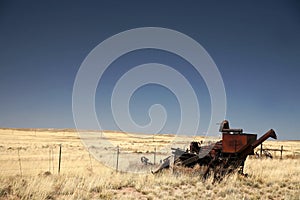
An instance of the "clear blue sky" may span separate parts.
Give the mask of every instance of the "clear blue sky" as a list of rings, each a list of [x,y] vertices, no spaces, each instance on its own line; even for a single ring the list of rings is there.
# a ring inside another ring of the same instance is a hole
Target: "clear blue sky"
[[[227,117],[233,127],[242,128],[246,131],[261,134],[271,128],[275,129],[281,139],[300,139],[300,78],[300,1],[252,1],[247,3],[238,1],[190,1],[179,3],[175,1],[126,1],[119,3],[115,1],[1,1],[0,3],[0,127],[29,127],[74,128],[72,112],[72,89],[76,74],[83,60],[92,49],[108,37],[129,29],[141,27],[163,27],[179,31],[195,39],[206,49],[217,65],[224,81],[227,98]],[[146,50],[142,52],[134,52],[116,61],[107,72],[108,77],[103,88],[99,86],[96,98],[96,108],[107,115],[99,115],[99,120],[103,122],[105,129],[116,129],[109,108],[110,91],[118,77],[132,66],[153,61],[170,65],[188,76],[201,101],[200,107],[204,125],[209,119],[209,97],[204,83],[201,77],[193,77],[193,70],[184,70],[180,67],[188,64],[168,52]],[[148,85],[137,91],[131,105],[133,118],[139,123],[147,123],[147,108],[154,103],[162,103],[166,108],[169,116],[164,132],[171,132],[178,126],[180,111],[176,109],[179,104],[169,91],[155,85]],[[199,127],[199,133],[203,132],[206,127]],[[118,68],[122,64],[122,69]]]

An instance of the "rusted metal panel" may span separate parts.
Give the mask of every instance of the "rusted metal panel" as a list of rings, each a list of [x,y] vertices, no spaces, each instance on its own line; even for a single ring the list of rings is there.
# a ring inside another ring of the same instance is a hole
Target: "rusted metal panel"
[[[249,144],[251,144],[256,141],[257,137],[257,135],[255,134],[235,134],[223,133],[222,147],[224,153],[237,153]]]

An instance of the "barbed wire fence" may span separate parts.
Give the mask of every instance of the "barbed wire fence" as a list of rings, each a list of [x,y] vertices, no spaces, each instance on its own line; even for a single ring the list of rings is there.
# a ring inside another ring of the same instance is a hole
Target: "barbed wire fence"
[[[282,159],[287,158],[295,159],[300,158],[300,149],[296,149],[292,146],[288,145],[279,145],[274,147],[274,145],[261,144],[260,146],[256,148],[255,152],[256,156],[260,157],[261,158],[266,157],[270,157],[270,154],[272,158]]]
[[[72,172],[88,172],[93,173],[99,170],[103,169],[103,165],[87,150],[83,149],[79,151],[75,148],[71,149],[69,145],[56,144],[54,145],[45,145],[42,147],[34,150],[23,147],[16,147],[0,148],[0,175],[19,175],[21,176],[29,174],[44,174],[42,173],[60,174]],[[141,157],[147,156],[148,162],[147,164],[155,166],[160,163],[155,160],[158,159],[162,160],[165,156],[156,151],[156,146],[154,149],[146,151],[148,153],[136,152],[128,152],[124,151],[118,145],[110,156],[111,161],[113,168],[115,165],[115,171],[119,172],[124,170],[121,166],[123,161],[125,161],[133,155],[137,158],[135,164],[140,167],[146,164],[141,161]]]
[[[0,170],[2,175],[18,175],[23,176],[29,174],[37,174],[50,173],[52,174],[85,172],[94,173],[98,170],[103,170],[103,165],[93,157],[89,151],[82,149],[79,152],[77,146],[73,148],[67,145],[57,144],[45,145],[43,147],[33,151],[28,151],[28,148],[22,147],[7,148],[1,147],[0,162]],[[150,164],[149,165],[157,166],[161,163],[157,160],[162,160],[166,155],[159,153],[156,147],[146,152],[146,154],[141,152],[131,153],[124,151],[118,145],[114,151],[114,155],[111,155],[112,162],[115,162],[115,171],[123,171],[119,164],[135,153],[136,158],[140,157],[141,158],[145,156],[146,162],[143,162],[142,159],[136,159],[136,165],[139,166]],[[274,152],[273,157],[274,159],[299,158],[300,154],[298,151],[294,151],[291,147],[282,145],[278,148],[270,147],[263,145],[255,151],[263,152],[265,150]]]

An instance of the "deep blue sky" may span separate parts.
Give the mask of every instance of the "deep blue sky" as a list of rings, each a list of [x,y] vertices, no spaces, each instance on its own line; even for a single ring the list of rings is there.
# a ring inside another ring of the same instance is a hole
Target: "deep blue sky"
[[[271,128],[275,129],[281,139],[300,139],[300,79],[300,3],[296,1],[252,1],[247,3],[238,1],[217,2],[213,1],[188,1],[180,3],[173,1],[128,1],[119,3],[108,1],[52,1],[45,2],[36,1],[0,1],[0,127],[34,127],[73,128],[72,103],[72,90],[77,71],[87,54],[102,41],[115,34],[129,29],[141,27],[164,27],[179,31],[195,39],[206,49],[220,70],[225,86],[227,98],[227,117],[233,127],[241,127],[246,131],[261,134]],[[114,80],[123,71],[133,65],[155,61],[171,65],[191,77],[191,82],[201,100],[200,107],[204,125],[209,119],[209,97],[204,83],[201,77],[193,77],[193,71],[180,69],[180,64],[185,65],[183,61],[166,52],[150,51],[135,52],[117,60],[107,73],[110,78],[102,89],[98,88],[96,99],[97,110],[107,114],[99,116],[106,129],[116,129],[111,120],[111,115],[108,108],[109,90],[113,86]],[[178,126],[180,112],[175,107],[179,104],[169,91],[154,84],[142,88],[136,93],[131,105],[133,118],[139,123],[147,123],[148,118],[145,113],[149,105],[156,103],[163,103],[171,114],[164,131],[171,132]],[[206,127],[200,127],[199,134],[203,131]],[[123,65],[122,69],[116,67]]]

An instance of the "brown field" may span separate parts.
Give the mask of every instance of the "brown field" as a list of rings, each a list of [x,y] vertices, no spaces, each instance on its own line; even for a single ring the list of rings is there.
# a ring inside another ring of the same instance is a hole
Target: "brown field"
[[[142,156],[146,156],[153,163],[155,154],[156,164],[170,153],[168,149],[172,146],[183,148],[192,140],[208,142],[217,140],[212,138],[207,139],[199,137],[195,138],[181,136],[176,139],[176,144],[170,144],[174,139],[174,135],[160,135],[128,134],[117,132],[104,132],[101,136],[108,138],[110,142],[119,147],[118,173],[116,169],[117,148],[105,149],[100,149],[94,146],[84,147],[77,133],[72,130],[36,129],[0,129],[0,199],[201,199],[300,199],[300,141],[278,141],[270,140],[265,142],[263,147],[269,149],[275,159],[271,159],[250,157],[246,162],[244,171],[250,175],[246,178],[235,174],[225,178],[221,183],[212,184],[211,179],[205,181],[196,173],[190,170],[174,174],[169,171],[154,176],[149,171],[156,166],[144,167],[138,159]],[[86,149],[88,148],[97,155],[107,152],[102,158],[108,160],[112,167],[107,167],[94,158]],[[58,171],[59,148],[60,144],[62,148],[60,175]],[[145,173],[124,173],[128,169]],[[279,150],[283,145],[283,159],[281,159]],[[127,162],[131,159],[136,162]]]

